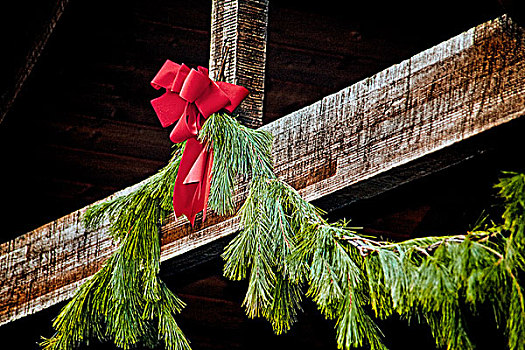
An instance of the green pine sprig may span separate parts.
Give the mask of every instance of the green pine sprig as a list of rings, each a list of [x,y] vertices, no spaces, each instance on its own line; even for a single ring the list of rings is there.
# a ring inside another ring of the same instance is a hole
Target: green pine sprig
[[[89,208],[83,218],[86,229],[96,229],[108,223],[108,231],[120,245],[101,270],[87,280],[76,292],[72,299],[62,310],[53,323],[56,333],[52,338],[43,340],[41,346],[46,350],[72,350],[82,343],[87,343],[92,339],[103,341],[113,341],[115,345],[124,349],[130,349],[140,343],[152,347],[162,342],[167,350],[190,350],[189,344],[174,318],[185,305],[158,277],[160,266],[160,226],[162,221],[171,211],[171,193],[180,160],[182,144],[175,148],[174,156],[168,165],[130,193],[118,196],[108,201],[97,204]]]

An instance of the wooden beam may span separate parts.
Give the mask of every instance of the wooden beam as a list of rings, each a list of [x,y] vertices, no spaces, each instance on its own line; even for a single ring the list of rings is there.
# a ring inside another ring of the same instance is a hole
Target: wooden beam
[[[273,152],[276,172],[284,180],[295,186],[308,201],[318,201],[396,170],[401,173],[417,161],[436,153],[456,152],[455,146],[474,136],[521,117],[525,114],[525,37],[505,17],[481,25],[304,108],[263,127],[275,136]],[[0,325],[33,313],[71,297],[79,284],[99,269],[116,247],[103,228],[95,232],[85,231],[80,222],[82,209],[17,238],[0,246]],[[238,218],[224,218],[211,215],[204,224],[198,222],[193,230],[184,219],[176,222],[171,218],[162,228],[162,260],[165,261],[208,246],[239,230]],[[451,164],[431,161],[425,166],[437,170]],[[384,189],[373,188],[364,195],[370,196]],[[244,188],[239,188],[239,199],[243,196]],[[404,178],[415,178],[410,172]],[[400,176],[392,181],[404,181]]]
[[[525,2],[518,0],[498,0],[502,7],[506,10],[508,14],[512,19],[514,21],[520,25],[520,26],[525,27]]]
[[[50,19],[45,24],[41,33],[26,57],[24,64],[20,69],[13,87],[6,92],[0,103],[0,122],[1,124],[7,114],[10,110],[23,87],[23,86],[31,74],[34,68],[46,46],[69,2],[69,0],[58,0],[54,8]]]
[[[222,71],[224,81],[244,86],[250,90],[250,95],[245,99],[237,112],[242,123],[251,127],[261,127],[263,119],[263,106],[266,53],[268,14],[268,0],[214,0],[212,6],[211,42],[210,55],[210,73],[216,80]]]

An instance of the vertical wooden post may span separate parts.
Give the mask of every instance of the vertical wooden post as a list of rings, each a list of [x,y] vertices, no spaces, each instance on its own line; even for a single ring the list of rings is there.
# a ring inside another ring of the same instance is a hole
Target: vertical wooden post
[[[210,63],[210,75],[217,80],[219,73],[222,69],[222,79],[228,82],[244,86],[250,90],[250,94],[241,105],[238,110],[239,120],[245,125],[255,128],[262,125],[264,89],[267,32],[268,14],[268,0],[214,0],[212,7],[211,32]]]

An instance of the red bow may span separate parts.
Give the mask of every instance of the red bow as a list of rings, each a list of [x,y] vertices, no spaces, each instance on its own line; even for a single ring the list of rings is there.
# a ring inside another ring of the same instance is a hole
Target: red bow
[[[176,217],[184,214],[193,225],[197,213],[203,210],[203,221],[205,218],[211,179],[211,171],[213,156],[211,145],[206,145],[197,140],[198,133],[208,116],[223,109],[231,113],[248,94],[248,90],[243,87],[223,82],[214,82],[208,76],[208,69],[200,66],[197,70],[167,60],[150,84],[156,89],[165,88],[166,92],[158,98],[152,100],[151,103],[163,127],[166,127],[177,122],[169,137],[175,144],[187,140],[179,167],[174,187],[173,204]]]

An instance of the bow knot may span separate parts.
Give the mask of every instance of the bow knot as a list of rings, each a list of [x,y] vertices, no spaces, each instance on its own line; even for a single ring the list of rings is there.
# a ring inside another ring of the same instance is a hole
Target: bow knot
[[[200,67],[196,70],[183,64],[179,64],[167,60],[152,81],[151,84],[156,90],[163,88],[167,91],[159,97],[150,101],[163,127],[176,123],[170,135],[170,139],[175,143],[187,141],[182,157],[175,183],[173,200],[175,216],[186,215],[193,225],[196,214],[204,210],[204,221],[211,178],[211,170],[213,155],[211,147],[207,147],[197,139],[198,133],[207,117],[216,112],[224,110],[230,113],[237,107],[248,94],[248,90],[243,87],[223,82],[215,82],[208,77],[208,68]]]

